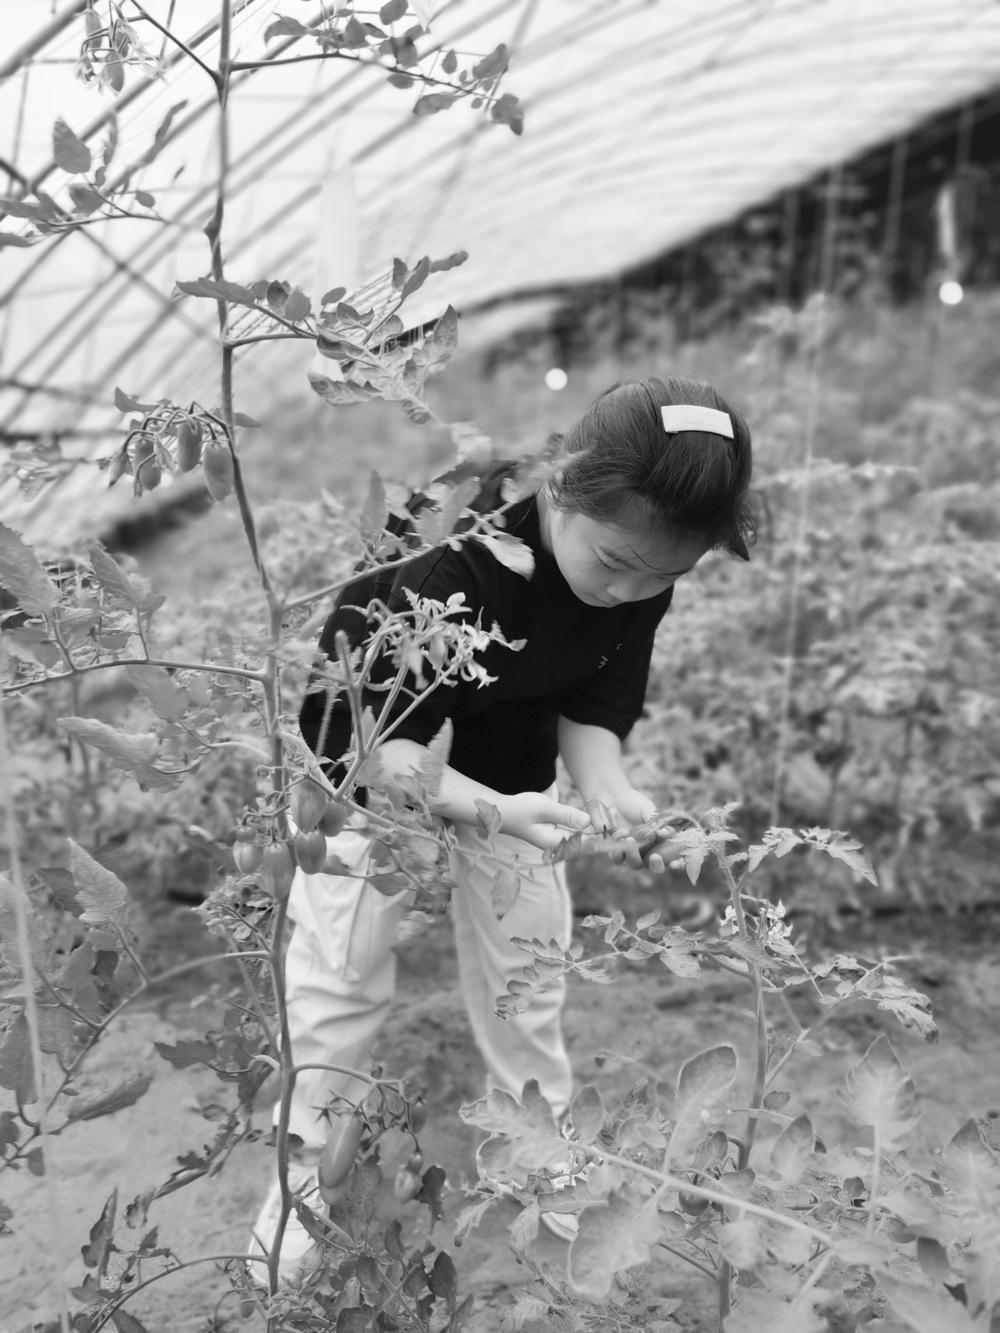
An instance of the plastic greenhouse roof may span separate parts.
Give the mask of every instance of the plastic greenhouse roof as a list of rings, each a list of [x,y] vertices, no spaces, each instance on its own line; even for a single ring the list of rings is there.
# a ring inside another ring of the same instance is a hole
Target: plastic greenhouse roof
[[[1000,5],[990,0],[413,0],[409,8],[427,28],[417,48],[480,56],[506,42],[511,64],[497,91],[514,93],[525,107],[523,136],[462,104],[430,117],[411,114],[419,90],[390,87],[383,72],[339,59],[299,61],[233,74],[228,118],[230,163],[224,231],[227,277],[240,283],[280,277],[314,295],[379,279],[394,260],[469,251],[466,264],[434,276],[404,309],[409,323],[432,318],[450,302],[466,312],[461,338],[476,339],[476,307],[505,295],[610,275],[664,251],[951,105],[995,87],[1000,69]],[[53,164],[53,122],[63,119],[98,158],[113,119],[119,136],[107,181],[129,170],[129,187],[154,196],[151,208],[120,198],[139,218],[92,215],[87,224],[26,245],[31,219],[7,215],[0,226],[0,440],[37,432],[59,436],[65,456],[106,455],[124,420],[111,399],[116,384],[139,398],[217,399],[216,302],[175,294],[174,285],[210,272],[204,227],[213,205],[218,169],[216,91],[207,73],[157,31],[165,23],[211,68],[219,54],[219,0],[118,0],[117,7],[162,69],[129,66],[120,92],[85,84],[76,76],[88,1],[2,0],[6,53],[0,61],[0,191],[16,200],[39,188],[68,210],[85,179]],[[313,36],[264,35],[280,16],[314,26],[335,8],[308,0],[230,0],[234,61],[287,60],[318,51]],[[239,406],[266,417],[269,377],[300,367],[305,395],[310,345],[283,343],[239,354]],[[11,479],[0,484],[0,514],[29,533],[50,504],[52,490],[25,497]],[[89,496],[111,500],[96,469],[86,467],[58,483],[75,508]],[[108,14],[108,0],[90,0],[97,15]],[[379,23],[378,4],[358,16]]]

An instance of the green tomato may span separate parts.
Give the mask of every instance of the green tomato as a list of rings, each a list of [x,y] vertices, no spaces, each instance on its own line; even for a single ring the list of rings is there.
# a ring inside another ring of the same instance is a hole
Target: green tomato
[[[410,1201],[420,1192],[423,1183],[421,1176],[406,1165],[400,1167],[396,1173],[394,1183],[394,1194],[397,1201],[404,1203]]]
[[[315,874],[322,871],[326,857],[326,837],[319,829],[307,832],[301,831],[296,834],[293,843],[296,861],[301,869],[307,874]]]
[[[294,862],[288,846],[280,842],[273,842],[262,849],[261,882],[264,889],[278,899],[283,899],[289,891],[294,875]]]

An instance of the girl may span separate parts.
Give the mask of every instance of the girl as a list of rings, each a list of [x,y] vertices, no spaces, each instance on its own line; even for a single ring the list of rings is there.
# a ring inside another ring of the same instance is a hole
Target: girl
[[[492,682],[460,681],[432,691],[378,750],[384,774],[399,775],[418,770],[427,744],[450,717],[454,736],[433,812],[451,822],[465,856],[452,900],[461,987],[490,1084],[519,1096],[526,1080],[535,1077],[557,1116],[570,1104],[572,1076],[559,1022],[564,990],[558,987],[535,996],[529,1010],[505,1022],[494,1017],[495,1000],[526,961],[512,937],[570,942],[571,910],[562,864],[548,864],[545,854],[592,821],[581,810],[562,803],[554,787],[558,756],[589,810],[599,801],[627,826],[653,816],[655,801],[632,786],[622,764],[622,746],[643,706],[655,630],[671,603],[674,583],[714,547],[747,559],[754,532],[750,509],[751,439],[745,422],[708,384],[656,378],[617,385],[600,397],[560,442],[559,460],[549,480],[506,510],[506,530],[530,547],[535,566],[530,580],[506,567],[478,540],[437,547],[375,574],[361,575],[343,590],[320,638],[321,651],[334,658],[334,635],[343,629],[357,646],[369,629],[362,609],[378,597],[392,610],[408,610],[407,592],[443,601],[460,591],[470,620],[499,625],[507,641],[524,639],[520,652],[492,642],[481,655]],[[296,924],[286,958],[288,1017],[295,1062],[368,1069],[372,1042],[392,1002],[395,958],[390,948],[408,896],[385,897],[365,883],[370,841],[350,826],[327,846],[354,874],[297,874],[288,910]],[[365,1088],[355,1079],[314,1068],[298,1077],[289,1127],[301,1143],[288,1170],[291,1189],[316,1206],[320,1166],[327,1201],[333,1175],[347,1175],[360,1129],[358,1117],[341,1116],[330,1134],[323,1108],[363,1099]],[[334,768],[350,745],[350,711],[339,696],[330,709],[322,691],[307,695],[300,719],[304,737]],[[493,910],[487,844],[476,831],[477,801],[496,807],[502,824],[491,851],[522,869],[522,892],[501,920]],[[293,1211],[281,1245],[280,1274],[285,1281],[304,1272],[312,1242]],[[270,1252],[281,1204],[276,1181],[255,1227],[253,1253]],[[486,477],[475,507],[485,513],[501,507],[502,466]],[[553,1229],[567,1236],[575,1219],[547,1211]]]

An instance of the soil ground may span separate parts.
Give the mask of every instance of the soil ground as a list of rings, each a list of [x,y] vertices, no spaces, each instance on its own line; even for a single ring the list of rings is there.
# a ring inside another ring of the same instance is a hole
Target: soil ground
[[[152,1043],[202,1035],[214,1018],[212,994],[189,981],[126,1013],[95,1054],[87,1077],[95,1089],[144,1070],[155,1076],[151,1089],[135,1106],[77,1126],[51,1144],[52,1168],[44,1181],[24,1173],[5,1173],[2,1199],[13,1212],[12,1234],[0,1237],[0,1333],[18,1333],[57,1316],[59,1289],[80,1283],[85,1271],[79,1252],[113,1187],[120,1207],[170,1174],[180,1153],[201,1147],[213,1134],[200,1109],[218,1096],[219,1083],[205,1068],[174,1069],[157,1056]],[[853,919],[829,951],[910,955],[899,967],[908,981],[931,996],[941,1039],[931,1046],[873,1008],[858,1008],[826,1030],[822,1051],[789,1067],[790,1108],[805,1110],[829,1144],[861,1141],[835,1098],[843,1073],[883,1030],[915,1081],[924,1109],[919,1133],[927,1145],[940,1144],[969,1116],[996,1116],[1000,1107],[1000,961],[993,946],[1000,913],[983,909],[958,916],[935,914]],[[533,1276],[508,1248],[506,1230],[520,1210],[512,1199],[497,1204],[459,1250],[450,1245],[455,1218],[467,1202],[462,1186],[472,1172],[477,1132],[460,1122],[457,1107],[481,1092],[482,1069],[460,1000],[450,931],[445,921],[401,949],[398,999],[377,1053],[386,1071],[425,1088],[430,1115],[422,1137],[427,1161],[440,1163],[447,1172],[446,1214],[431,1238],[454,1255],[462,1294],[475,1296],[471,1333],[497,1333],[502,1311]],[[613,986],[571,983],[565,1026],[578,1080],[595,1082],[610,1099],[633,1082],[635,1066],[594,1059],[604,1049],[639,1057],[647,1070],[672,1078],[684,1059],[705,1047],[728,1042],[744,1055],[749,1052],[748,990],[735,978],[716,973],[683,982],[662,968],[622,963]],[[150,1216],[160,1239],[185,1260],[242,1253],[271,1170],[272,1153],[262,1137],[239,1145],[222,1171],[154,1203]],[[242,1320],[219,1265],[207,1262],[174,1274],[140,1292],[128,1306],[151,1333],[201,1333],[259,1326]],[[646,1275],[642,1292],[676,1302],[671,1325],[691,1331],[712,1329],[713,1293],[706,1278],[678,1263]],[[178,958],[204,946],[200,926],[188,908],[159,906],[152,921],[163,956]],[[427,1209],[397,1204],[387,1183],[378,1207],[383,1217],[400,1216],[408,1245],[428,1236]],[[543,1231],[533,1257],[556,1276],[565,1271],[566,1245]],[[388,1182],[397,1164],[390,1141],[382,1160]],[[270,1116],[262,1104],[258,1121],[263,1131]]]

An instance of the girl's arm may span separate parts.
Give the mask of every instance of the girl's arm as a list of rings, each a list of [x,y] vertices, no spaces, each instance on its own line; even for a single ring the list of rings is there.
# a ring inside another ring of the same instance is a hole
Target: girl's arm
[[[476,801],[483,801],[495,807],[501,815],[501,832],[517,837],[542,850],[552,850],[571,832],[592,827],[590,820],[584,812],[561,803],[542,793],[524,792],[513,794],[501,793],[462,774],[449,766],[444,766],[438,794],[428,802],[433,813],[455,822],[475,825],[477,818]],[[378,751],[383,773],[389,779],[417,772],[426,755],[426,747],[412,740],[392,739],[380,746]]]
[[[618,813],[629,825],[639,824],[656,815],[656,805],[650,798],[634,788],[623,769],[621,741],[615,733],[601,726],[576,722],[560,715],[558,726],[558,742],[561,757],[574,784],[586,804],[599,801]]]

